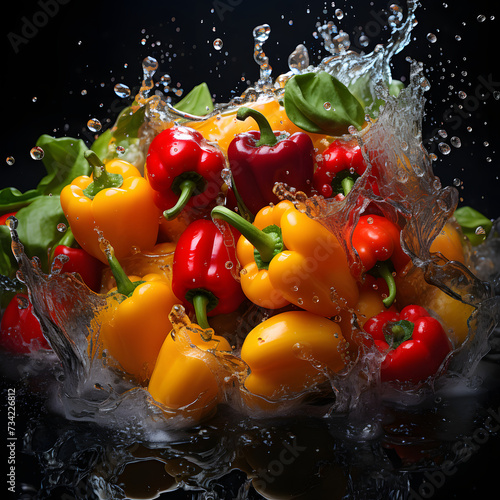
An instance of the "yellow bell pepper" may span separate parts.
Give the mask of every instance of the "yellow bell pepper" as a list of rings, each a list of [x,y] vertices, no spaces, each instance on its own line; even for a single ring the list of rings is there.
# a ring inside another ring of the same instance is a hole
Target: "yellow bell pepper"
[[[265,207],[259,211],[252,224],[224,207],[215,207],[211,217],[224,220],[238,229],[242,234],[237,244],[237,256],[243,268],[240,274],[242,289],[249,300],[264,308],[277,309],[291,303],[310,312],[327,317],[335,316],[343,309],[355,306],[359,295],[357,284],[350,271],[345,253],[335,236],[320,223],[299,210],[289,201],[282,201],[276,205]]]
[[[251,406],[266,407],[266,400],[279,401],[295,397],[319,384],[328,380],[328,375],[339,371],[345,367],[343,348],[345,344],[339,325],[329,319],[304,311],[288,311],[272,317],[261,323],[250,332],[245,339],[241,351],[241,358],[251,370],[244,382],[244,387],[251,394],[243,395],[245,402]],[[266,399],[251,397],[253,395],[262,397]]]
[[[165,340],[162,346],[148,386],[148,390],[154,400],[161,404],[167,416],[174,416],[181,415],[197,422],[213,414],[219,401],[219,385],[216,371],[223,368],[216,362],[214,352],[231,351],[231,347],[225,338],[212,334],[212,330],[204,330],[199,325],[191,323],[181,306],[177,304],[172,311],[170,321],[177,326]]]
[[[148,183],[133,165],[122,160],[111,160],[103,164],[90,149],[85,156],[94,169],[92,176],[79,176],[63,189],[60,196],[61,206],[75,238],[79,245],[91,255],[106,263],[106,259],[101,248],[100,241],[102,236],[112,244],[119,259],[128,256],[138,249],[150,249],[157,241],[160,213],[154,202],[151,189]]]
[[[169,314],[173,306],[179,302],[172,290],[170,281],[162,274],[150,273],[140,278],[136,276],[127,276],[114,256],[112,249],[107,248],[108,259],[117,283],[116,290],[112,289],[108,295],[108,310],[100,326],[99,339],[101,350],[106,350],[108,358],[115,360],[119,367],[136,378],[141,385],[149,379],[154,368],[159,351],[172,326],[169,318]]]

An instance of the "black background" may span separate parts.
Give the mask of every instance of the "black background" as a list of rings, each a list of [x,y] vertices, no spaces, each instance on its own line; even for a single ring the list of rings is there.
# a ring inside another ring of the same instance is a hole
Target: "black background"
[[[217,102],[225,102],[259,78],[259,69],[252,56],[252,28],[265,22],[271,25],[271,37],[264,47],[275,76],[288,70],[287,59],[297,44],[305,43],[313,64],[326,55],[314,34],[316,23],[331,20],[337,7],[346,14],[337,24],[351,35],[355,50],[359,26],[371,35],[368,50],[388,38],[388,31],[380,29],[383,12],[391,2],[337,1],[335,7],[328,2],[226,0],[222,2],[158,1],[144,0],[140,2],[121,1],[69,0],[64,2],[31,0],[10,3],[8,16],[2,16],[2,61],[1,96],[3,121],[0,160],[0,188],[13,185],[23,191],[35,186],[44,174],[42,163],[31,159],[29,152],[41,134],[80,137],[90,144],[94,135],[85,127],[88,120],[96,116],[105,128],[111,125],[120,110],[133,100],[118,98],[112,89],[117,82],[126,83],[136,94],[142,79],[141,60],[150,55],[159,60],[156,81],[166,73],[172,76],[172,87],[184,89],[184,95],[196,84],[206,80]],[[462,203],[473,206],[491,218],[499,217],[497,192],[500,185],[498,147],[500,104],[491,91],[500,91],[500,74],[495,40],[500,29],[500,16],[492,20],[498,9],[493,2],[487,4],[449,0],[449,5],[425,0],[417,12],[419,23],[414,30],[411,44],[393,60],[393,77],[408,77],[408,56],[423,62],[430,83],[423,134],[428,149],[436,154],[435,171],[445,185],[460,184]],[[439,492],[461,499],[463,493],[481,493],[497,483],[494,473],[497,440],[493,441]],[[452,147],[450,155],[444,155],[436,148],[437,129],[446,129],[449,138],[456,135],[462,142],[461,148]],[[223,39],[222,51],[215,50],[212,43],[217,38]],[[433,44],[427,40],[427,33],[434,33],[438,40]],[[465,91],[469,97],[464,101],[458,97],[458,91]],[[16,159],[10,167],[5,160],[9,155]],[[487,17],[483,23],[477,20],[479,14]]]
[[[367,51],[388,38],[388,31],[382,29],[390,2],[378,1],[334,2],[274,2],[241,0],[193,2],[145,0],[141,2],[82,0],[12,2],[9,16],[3,16],[2,45],[4,68],[2,80],[3,128],[1,147],[0,188],[12,185],[22,190],[34,186],[44,173],[41,163],[30,158],[29,151],[41,134],[78,136],[89,142],[93,136],[85,125],[90,118],[97,117],[107,128],[130,99],[120,99],[112,92],[116,82],[126,83],[136,93],[142,79],[141,60],[150,54],[160,62],[156,80],[166,73],[172,76],[172,88],[182,88],[185,94],[196,84],[207,80],[217,102],[225,102],[259,78],[259,69],[252,57],[252,28],[267,22],[272,29],[270,38],[264,47],[275,77],[288,70],[287,58],[298,43],[305,43],[313,63],[326,55],[319,40],[313,36],[317,23],[335,19],[335,9],[343,9],[344,17],[336,24],[351,35],[352,47],[358,51],[360,28],[371,38]],[[500,25],[500,16],[493,20],[496,8],[494,3],[484,4],[456,0],[448,3],[424,1],[417,13],[418,24],[414,30],[411,45],[393,59],[395,78],[408,77],[409,65],[405,58],[410,57],[423,62],[432,87],[428,93],[423,135],[428,150],[436,153],[435,171],[445,185],[461,182],[460,190],[465,204],[471,205],[493,218],[498,216],[495,194],[499,186],[499,161],[496,152],[499,125],[500,101],[493,98],[491,90],[500,91],[500,78],[494,41]],[[448,156],[437,150],[437,129],[446,129],[448,145],[452,136],[461,138],[462,148],[452,148]],[[212,43],[217,38],[223,39],[222,51],[215,50]],[[427,40],[427,33],[434,33],[438,40],[433,44]],[[10,155],[16,159],[11,167],[4,160]],[[458,97],[459,90],[469,94],[465,101]],[[487,18],[481,23],[476,19],[480,14]],[[484,82],[490,82],[490,90],[485,87]]]

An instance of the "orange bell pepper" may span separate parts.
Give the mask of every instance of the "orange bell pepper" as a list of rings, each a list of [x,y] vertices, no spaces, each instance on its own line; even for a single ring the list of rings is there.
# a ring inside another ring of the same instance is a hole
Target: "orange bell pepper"
[[[217,207],[212,210],[212,217],[224,220],[238,229],[242,234],[237,244],[237,256],[243,268],[240,274],[242,289],[249,300],[262,307],[273,309],[277,309],[291,303],[315,314],[328,317],[335,316],[343,309],[354,306],[357,302],[359,293],[356,281],[351,274],[344,250],[334,235],[324,227],[321,223],[296,209],[291,201],[283,201],[274,206],[267,206],[260,210],[251,224],[240,216],[224,207]]]

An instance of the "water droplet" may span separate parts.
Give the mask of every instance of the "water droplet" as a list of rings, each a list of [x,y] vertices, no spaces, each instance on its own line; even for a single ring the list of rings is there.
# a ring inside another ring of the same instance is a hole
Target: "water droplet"
[[[318,296],[313,296],[312,298],[312,302],[314,303],[318,303],[320,299],[319,298]]]
[[[168,74],[164,74],[160,79],[163,85],[168,86],[171,82],[171,76]]]
[[[118,156],[122,156],[125,152],[125,147],[121,146],[116,146],[116,151],[118,154]]]
[[[441,153],[445,155],[447,155],[450,153],[451,149],[449,145],[443,142],[442,142],[438,144],[438,148]]]
[[[344,14],[342,10],[340,9],[336,9],[335,11],[335,15],[337,18],[337,19],[341,20],[344,16]]]
[[[65,223],[60,223],[58,224],[57,225],[57,231],[64,233],[67,229],[67,227]]]
[[[35,102],[33,103],[37,102],[37,98],[35,95],[32,99],[32,102]]]
[[[213,47],[217,50],[221,50],[223,46],[223,42],[220,38],[216,38],[213,43]]]
[[[461,141],[459,137],[455,136],[453,136],[450,140],[451,145],[456,148],[460,148],[461,146]]]
[[[458,93],[458,97],[461,99],[466,99],[467,97],[467,93],[463,91],[459,91]]]
[[[6,158],[6,163],[10,166],[14,165],[15,161],[15,158],[11,156],[10,156]]]
[[[297,300],[297,303],[299,306],[303,304],[303,299],[299,297]]]
[[[129,96],[130,96],[131,92],[129,87],[126,85],[121,83],[117,83],[114,87],[114,91],[117,96],[121,98],[125,98]]]
[[[369,224],[373,224],[374,220],[372,217],[368,217],[366,220],[367,223]]]
[[[485,16],[481,14],[482,15],[478,15],[477,17],[477,21],[481,23],[485,21],[486,19],[486,17]]]
[[[493,94],[494,99],[499,100],[500,100],[500,91],[494,91]]]
[[[485,235],[486,233],[486,232],[484,228],[485,227],[479,226],[475,229],[475,234],[478,235]]]
[[[83,96],[87,95],[87,91],[88,90],[84,89],[82,90],[81,91],[81,95]]]
[[[447,138],[448,135],[446,131],[447,130],[442,129],[438,130],[438,132],[439,136],[443,138]]]
[[[305,69],[309,66],[309,55],[307,49],[303,44],[299,44],[295,49],[290,55],[288,59],[288,65],[290,70],[294,72],[299,72]]]
[[[88,120],[87,125],[88,129],[93,132],[97,132],[101,130],[102,126],[101,122],[96,118],[91,118],[93,119]]]
[[[324,109],[328,111],[329,110],[331,109],[331,103],[329,102],[325,102],[323,105]]]
[[[36,160],[40,160],[43,158],[44,154],[44,152],[42,148],[37,146],[35,147],[33,147],[30,151],[30,155],[32,159]]]
[[[438,40],[437,39],[436,35],[432,33],[428,33],[426,37],[429,42],[434,43]]]
[[[234,265],[232,261],[226,261],[225,266],[225,268],[229,270],[233,268]]]
[[[462,182],[459,178],[455,178],[454,180],[453,178],[453,184],[455,187],[459,187],[460,186]]]
[[[455,39],[458,41],[461,41],[462,39],[460,35],[455,35]]]
[[[365,35],[361,35],[358,40],[361,47],[367,47],[369,44],[369,38]]]

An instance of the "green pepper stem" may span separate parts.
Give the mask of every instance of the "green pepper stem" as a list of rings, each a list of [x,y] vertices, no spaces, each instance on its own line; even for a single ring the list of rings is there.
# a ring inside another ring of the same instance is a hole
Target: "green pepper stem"
[[[123,295],[130,296],[138,285],[144,282],[140,281],[132,282],[125,272],[115,255],[114,250],[109,244],[105,249],[105,253],[112,273],[117,285],[118,294],[119,293]]]
[[[208,322],[207,313],[207,307],[209,302],[209,298],[205,293],[200,293],[192,296],[192,302],[194,307],[196,318],[197,323],[201,328],[206,329],[211,328]]]
[[[269,146],[274,146],[278,141],[268,121],[264,115],[258,111],[252,108],[245,107],[241,107],[238,111],[236,116],[238,120],[242,120],[243,121],[250,117],[256,121],[260,131],[260,138],[256,145],[258,147],[266,145]]]
[[[267,232],[259,229],[239,215],[225,207],[217,206],[212,210],[211,215],[213,219],[218,219],[223,220],[235,228],[254,246],[264,264],[268,264],[272,259],[283,247],[283,243],[280,229],[276,226],[267,226],[272,229]]]
[[[343,191],[344,196],[347,197],[347,196],[354,186],[355,180],[352,176],[347,176],[342,179],[341,183]]]
[[[96,194],[104,189],[120,187],[123,183],[123,176],[119,174],[114,174],[107,171],[104,164],[93,150],[87,150],[83,155],[93,170],[93,182],[84,190],[84,194],[91,199],[95,197]]]
[[[61,240],[59,240],[58,245],[62,245],[67,247],[71,247],[73,246],[75,242],[75,238],[70,227],[68,225]]]
[[[168,220],[171,220],[177,217],[184,208],[197,188],[198,184],[194,181],[190,179],[187,179],[182,181],[179,185],[180,193],[179,197],[176,203],[172,208],[168,209],[163,212],[164,217]]]
[[[378,261],[374,268],[378,276],[382,277],[386,283],[388,287],[389,292],[387,297],[383,299],[383,303],[387,308],[391,306],[394,301],[396,297],[396,284],[389,265],[387,261]]]

